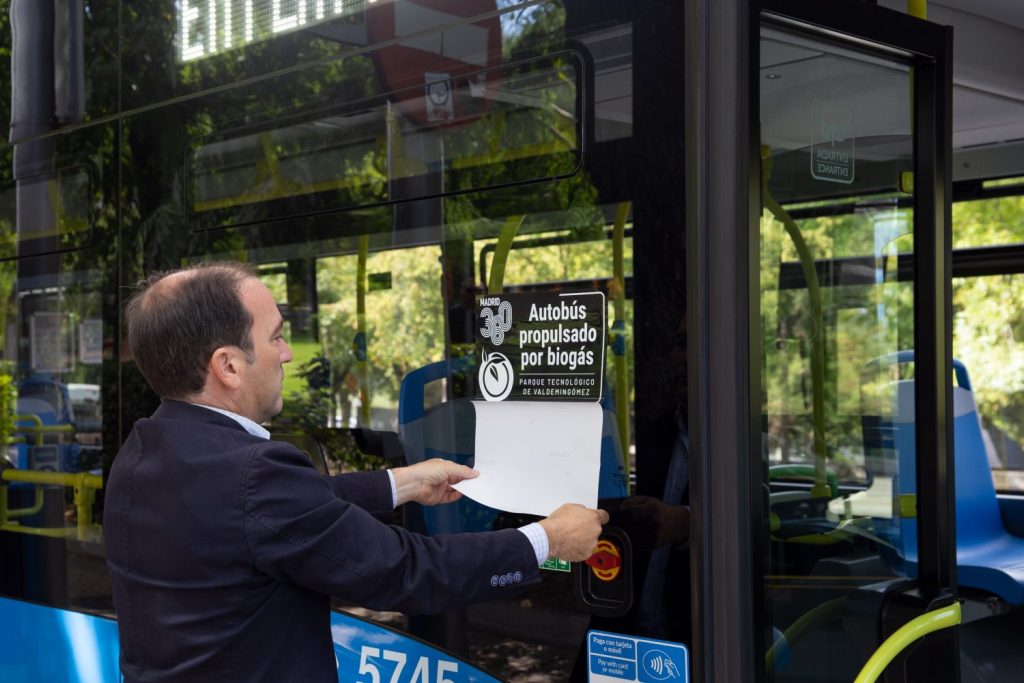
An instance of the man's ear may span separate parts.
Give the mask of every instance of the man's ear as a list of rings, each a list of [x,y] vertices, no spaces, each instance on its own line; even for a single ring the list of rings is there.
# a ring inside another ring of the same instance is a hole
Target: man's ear
[[[224,388],[231,390],[241,387],[243,366],[247,364],[245,356],[238,347],[224,346],[216,349],[210,357],[208,381],[213,380]]]

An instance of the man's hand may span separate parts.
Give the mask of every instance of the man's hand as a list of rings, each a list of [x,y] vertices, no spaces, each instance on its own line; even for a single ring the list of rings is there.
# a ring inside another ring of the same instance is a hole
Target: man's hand
[[[395,480],[398,505],[411,501],[427,505],[432,505],[453,502],[461,498],[461,494],[450,486],[466,479],[478,477],[478,472],[468,467],[444,459],[436,458],[409,466],[391,469]]]
[[[591,556],[597,544],[603,524],[608,523],[608,515],[605,511],[592,509],[578,504],[565,504],[557,509],[548,517],[539,522],[547,534],[549,543],[549,557],[556,557],[563,560],[577,562],[585,560]]]

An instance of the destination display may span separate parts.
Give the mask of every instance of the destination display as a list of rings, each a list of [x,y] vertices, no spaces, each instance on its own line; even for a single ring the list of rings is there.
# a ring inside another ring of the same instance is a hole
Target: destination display
[[[186,62],[208,57],[278,35],[295,31],[317,23],[362,11],[375,4],[378,0],[320,0],[293,2],[278,0],[179,0],[175,4],[178,27],[177,44],[179,61]]]
[[[535,401],[600,401],[602,394],[604,365],[606,300],[602,292],[574,293],[520,293],[478,297],[477,309],[480,367],[477,375],[479,396],[489,401],[520,399]]]

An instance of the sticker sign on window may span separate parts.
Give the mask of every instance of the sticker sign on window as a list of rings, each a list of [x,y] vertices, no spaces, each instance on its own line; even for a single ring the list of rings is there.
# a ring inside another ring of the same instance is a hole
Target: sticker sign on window
[[[605,340],[605,298],[602,292],[544,293],[485,295],[478,298],[477,316],[480,364],[477,376],[478,394],[488,401],[501,401],[506,399],[599,401],[602,395]]]
[[[589,683],[686,683],[690,680],[689,671],[689,655],[687,647],[680,643],[658,640],[592,630],[588,632]]]
[[[854,182],[855,172],[854,119],[852,109],[846,105],[815,99],[812,104],[812,127],[813,141],[811,147],[811,176],[818,180],[848,184]]]

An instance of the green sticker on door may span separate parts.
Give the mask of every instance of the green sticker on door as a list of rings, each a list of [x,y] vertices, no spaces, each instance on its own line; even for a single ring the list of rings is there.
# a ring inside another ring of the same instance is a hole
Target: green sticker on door
[[[540,569],[563,572],[571,572],[571,566],[570,562],[556,558],[550,558],[541,565],[540,564]]]
[[[815,99],[812,104],[812,138],[810,161],[811,176],[821,181],[850,184],[854,181],[855,173],[854,120],[852,109],[845,105],[825,100]]]

